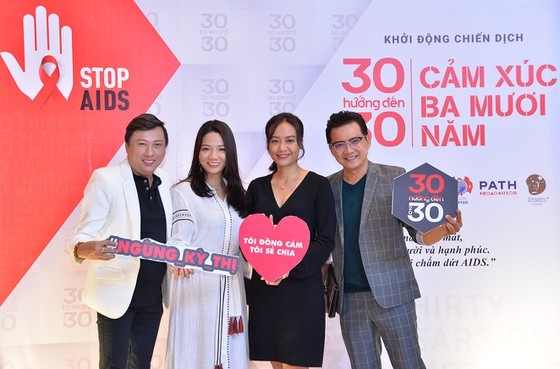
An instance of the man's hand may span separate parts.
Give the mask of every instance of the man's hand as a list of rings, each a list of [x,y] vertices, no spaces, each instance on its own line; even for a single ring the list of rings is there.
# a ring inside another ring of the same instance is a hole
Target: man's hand
[[[463,224],[462,221],[462,216],[461,212],[458,208],[456,212],[458,217],[454,218],[449,215],[444,216],[446,217],[447,222],[442,225],[444,229],[445,236],[444,237],[455,234],[460,231],[461,228]]]
[[[78,244],[76,247],[76,256],[82,259],[99,260],[110,260],[115,257],[116,249],[116,243],[112,241],[108,240],[101,240],[99,241],[90,241]]]
[[[428,246],[432,245],[444,238],[448,236],[453,235],[460,231],[463,224],[461,211],[458,209],[456,210],[457,216],[458,217],[454,218],[449,215],[445,216],[447,222],[437,227],[422,235],[422,243]]]

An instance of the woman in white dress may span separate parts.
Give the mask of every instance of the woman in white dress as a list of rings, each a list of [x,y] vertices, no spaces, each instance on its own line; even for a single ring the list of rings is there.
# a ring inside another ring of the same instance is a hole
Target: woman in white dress
[[[167,273],[172,273],[170,312],[166,365],[167,369],[249,369],[249,361],[246,322],[246,303],[243,276],[243,263],[240,262],[237,274],[233,276],[206,272],[199,270],[173,268]],[[236,145],[232,131],[226,123],[214,120],[202,124],[197,134],[191,168],[187,178],[176,185],[172,190],[173,210],[172,236],[169,244],[194,248],[202,248],[207,251],[223,254],[241,256],[238,240],[238,230],[245,211],[245,192],[239,175]]]

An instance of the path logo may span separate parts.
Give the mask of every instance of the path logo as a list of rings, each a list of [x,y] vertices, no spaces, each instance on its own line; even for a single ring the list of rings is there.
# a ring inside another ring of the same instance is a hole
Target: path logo
[[[60,27],[59,16],[53,13],[47,16],[46,8],[42,6],[37,6],[34,18],[32,14],[26,14],[23,18],[23,37],[24,59],[22,64],[18,63],[15,56],[9,52],[5,51],[0,54],[19,89],[32,100],[43,106],[49,97],[63,96],[67,101],[73,86],[73,64],[72,41],[72,29],[68,26]]]
[[[0,258],[0,304],[4,301],[78,204],[88,179],[94,169],[107,165],[122,145],[125,127],[134,116],[147,111],[178,68],[180,63],[133,0],[107,0],[85,1],[63,0],[0,1],[0,23],[5,31],[0,33],[0,121],[2,132],[0,136],[0,245],[18,245]]]

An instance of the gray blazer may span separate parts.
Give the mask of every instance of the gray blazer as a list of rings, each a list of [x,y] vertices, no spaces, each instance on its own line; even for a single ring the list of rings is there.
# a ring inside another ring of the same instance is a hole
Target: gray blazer
[[[375,299],[382,307],[387,308],[398,306],[420,297],[420,293],[404,238],[403,227],[406,227],[411,237],[416,240],[416,230],[406,225],[392,215],[392,197],[393,179],[405,172],[403,168],[369,162],[362,205],[359,235],[359,242],[362,260],[367,278]],[[342,208],[342,189],[343,179],[342,170],[328,177],[334,196],[337,221],[337,227],[335,239],[335,248],[332,254],[335,273],[342,297],[344,292],[343,266],[344,254],[344,232]],[[344,312],[342,303],[343,299],[339,297],[338,313]]]

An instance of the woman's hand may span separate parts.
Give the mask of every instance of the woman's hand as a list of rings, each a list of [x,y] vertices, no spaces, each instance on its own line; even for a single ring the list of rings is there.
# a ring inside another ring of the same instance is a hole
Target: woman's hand
[[[267,280],[263,277],[261,277],[261,280],[264,280],[266,284],[272,286],[276,286],[280,284],[284,279],[288,278],[289,274],[289,272],[272,282]]]
[[[173,266],[171,266],[171,268],[175,277],[179,277],[181,279],[189,279],[192,274],[194,274],[194,269],[186,268],[181,268]]]

